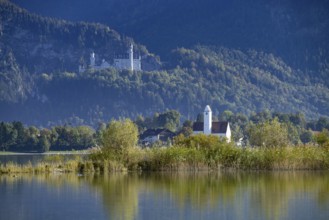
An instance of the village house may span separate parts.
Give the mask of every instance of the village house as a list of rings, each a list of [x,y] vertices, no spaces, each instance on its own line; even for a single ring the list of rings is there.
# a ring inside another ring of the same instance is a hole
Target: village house
[[[167,129],[148,129],[140,135],[140,143],[145,146],[151,145],[157,142],[167,143],[170,142],[175,135],[175,133]]]
[[[195,122],[193,125],[193,134],[197,134],[202,133],[206,135],[215,135],[224,138],[226,138],[228,142],[231,142],[231,131],[230,127],[229,122],[213,122],[212,119],[212,113],[211,109],[209,105],[208,104],[205,108],[204,113],[204,122]]]

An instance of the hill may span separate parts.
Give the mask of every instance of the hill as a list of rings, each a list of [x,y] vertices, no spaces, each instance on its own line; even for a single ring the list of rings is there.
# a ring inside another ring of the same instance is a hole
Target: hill
[[[100,22],[108,25],[120,32],[130,36],[147,46],[151,50],[166,58],[170,55],[170,51],[179,47],[190,48],[198,44],[219,46],[238,49],[245,51],[252,49],[269,53],[282,58],[286,63],[296,69],[300,69],[313,76],[328,77],[328,60],[329,42],[327,38],[329,34],[329,0],[323,0],[226,0],[169,0],[163,1],[157,0],[60,0],[56,1],[34,0],[27,1],[21,0],[13,0],[29,10],[49,16],[76,21]]]
[[[100,121],[106,121],[114,117],[136,117],[140,114],[149,115],[169,109],[175,109],[182,113],[184,118],[194,119],[197,114],[201,112],[206,104],[210,104],[216,116],[225,110],[247,114],[266,110],[289,113],[301,112],[311,119],[322,115],[329,116],[329,102],[328,75],[323,75],[315,70],[296,68],[274,53],[265,52],[257,49],[236,49],[221,46],[197,45],[190,47],[178,47],[170,53],[160,70],[161,63],[155,55],[149,53],[146,47],[135,42],[130,38],[124,37],[108,26],[94,23],[72,22],[39,16],[31,13],[4,0],[0,0],[1,30],[0,43],[1,55],[0,72],[0,121],[20,120],[25,123],[46,126],[61,123],[96,125]],[[113,69],[86,72],[82,74],[77,73],[78,63],[87,63],[89,52],[94,51],[109,60],[117,53],[124,52],[131,42],[135,45],[136,51],[142,55],[143,65],[150,68],[140,72],[120,71]]]

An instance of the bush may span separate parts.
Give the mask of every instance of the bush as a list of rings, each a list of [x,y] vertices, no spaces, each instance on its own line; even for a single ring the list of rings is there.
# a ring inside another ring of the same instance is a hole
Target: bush
[[[126,164],[128,159],[128,155],[129,149],[137,145],[138,137],[138,129],[136,125],[129,119],[117,121],[115,120],[111,121],[107,128],[102,135],[102,152],[104,159],[113,159],[122,162]]]

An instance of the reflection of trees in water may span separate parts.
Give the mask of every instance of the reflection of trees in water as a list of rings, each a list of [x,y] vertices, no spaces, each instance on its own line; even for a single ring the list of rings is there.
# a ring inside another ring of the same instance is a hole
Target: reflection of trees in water
[[[176,200],[179,206],[183,208],[187,204],[191,204],[193,207],[201,209],[205,208],[206,206],[215,207],[218,205],[219,200],[226,202],[234,203],[235,197],[235,193],[238,183],[236,173],[234,173],[223,175],[216,173],[155,173],[150,174],[145,174],[142,176],[144,189],[148,192],[158,195],[167,196]]]
[[[6,184],[7,187],[16,183],[24,181],[30,183],[34,182],[41,183],[59,190],[66,185],[72,186],[72,189],[81,188],[81,185],[87,186],[96,196],[101,196],[104,208],[111,219],[135,219],[138,215],[139,195],[146,194],[151,195],[155,200],[159,200],[163,197],[168,198],[175,203],[183,212],[185,208],[191,209],[192,208],[201,211],[211,208],[218,211],[227,208],[233,209],[236,213],[236,218],[244,219],[246,218],[279,219],[283,218],[287,215],[290,202],[292,202],[296,199],[313,199],[318,202],[319,207],[327,208],[329,200],[329,173],[318,172],[231,172],[229,173],[158,173],[128,174],[121,173],[98,176],[88,175],[80,177],[76,175],[26,175],[13,177],[9,175],[0,175],[0,185]],[[81,192],[77,189],[77,193]]]
[[[138,195],[140,188],[138,176],[134,174],[128,175],[129,174],[120,173],[116,174],[100,176],[96,176],[90,183],[97,191],[100,190],[102,197],[105,209],[111,219],[125,219],[123,220],[136,219],[138,212]]]
[[[262,212],[261,214],[265,215],[266,219],[281,219],[287,215],[289,207],[289,203],[296,199],[302,199],[304,198],[317,200],[319,205],[328,205],[329,197],[329,178],[328,173],[324,173],[318,172],[314,173],[308,172],[275,172],[269,173],[255,174],[249,177],[252,181],[246,186],[250,191],[251,199],[250,201],[252,209],[256,212]]]
[[[246,206],[248,209],[249,218],[253,219],[261,217],[267,219],[281,219],[287,214],[289,206],[289,201],[301,195],[307,195],[312,197],[319,202],[319,205],[328,205],[329,195],[329,176],[320,173],[300,172],[275,172],[271,173],[267,172],[261,173],[249,172],[232,172],[228,173],[166,173],[120,174],[110,175],[104,178],[100,177],[93,179],[92,184],[97,190],[101,190],[105,207],[112,218],[117,219],[133,219],[137,217],[138,211],[138,194],[151,194],[157,201],[164,197],[174,201],[182,211],[186,208],[198,209],[200,212],[210,207],[214,210],[218,210],[219,206],[224,210],[229,207],[233,208],[236,214],[236,218],[245,219]]]

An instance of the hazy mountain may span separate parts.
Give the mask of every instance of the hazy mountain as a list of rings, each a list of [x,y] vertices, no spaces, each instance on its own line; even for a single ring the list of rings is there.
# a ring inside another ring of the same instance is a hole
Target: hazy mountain
[[[1,0],[1,6],[0,10],[1,14],[1,47],[11,49],[18,63],[28,69],[30,73],[37,73],[63,71],[77,71],[79,63],[89,63],[89,55],[93,50],[100,58],[111,60],[115,54],[126,53],[128,47],[133,40],[122,36],[107,26],[101,24],[80,22],[74,23],[62,20],[48,18],[29,13],[29,12],[3,0]],[[136,44],[134,50],[145,58],[150,55],[144,46]]]
[[[61,0],[54,1],[44,0],[12,0],[22,6],[32,11],[45,15],[77,21],[85,21],[100,22],[108,25],[118,31],[132,37],[145,45],[151,50],[163,56],[169,56],[170,51],[179,47],[190,47],[197,44],[221,46],[243,50],[252,49],[260,50],[283,58],[284,61],[295,68],[302,69],[310,69],[316,71],[328,71],[329,29],[329,0],[323,0],[198,0]]]
[[[229,2],[199,1],[127,1],[60,1],[52,2],[31,0],[26,7],[38,13],[79,21],[75,22],[45,17],[33,14],[6,1],[0,0],[0,120],[20,120],[26,123],[46,125],[51,123],[94,124],[101,120],[108,120],[114,117],[135,117],[139,114],[147,115],[168,109],[177,109],[186,117],[194,118],[203,109],[206,104],[210,104],[217,115],[227,109],[235,112],[248,113],[261,111],[265,109],[283,112],[301,112],[310,117],[329,114],[329,70],[327,62],[327,41],[324,36],[327,31],[327,15],[320,13],[324,10],[325,1],[308,5],[308,1],[302,1],[296,10],[306,10],[305,14],[292,13],[294,2],[267,1],[266,4],[260,1],[250,4],[237,0]],[[115,54],[125,52],[132,41],[135,46],[136,52],[142,56],[143,72],[118,71],[113,69],[77,74],[78,64],[88,64],[89,53],[95,50],[98,59],[103,58],[110,61]],[[292,20],[297,23],[306,18],[304,32],[300,29],[303,25],[294,27],[293,23],[284,24],[290,13],[299,15]],[[270,20],[268,13],[274,10],[275,6],[288,9],[282,15],[283,22],[272,13]],[[160,52],[165,61],[162,65],[157,57],[148,52],[148,47]],[[114,25],[108,26],[102,24],[79,22],[81,20],[106,21]],[[116,29],[144,43],[146,47],[113,30]],[[174,49],[170,54],[166,49]],[[311,14],[316,17],[304,17]],[[268,7],[267,12],[263,7]]]

